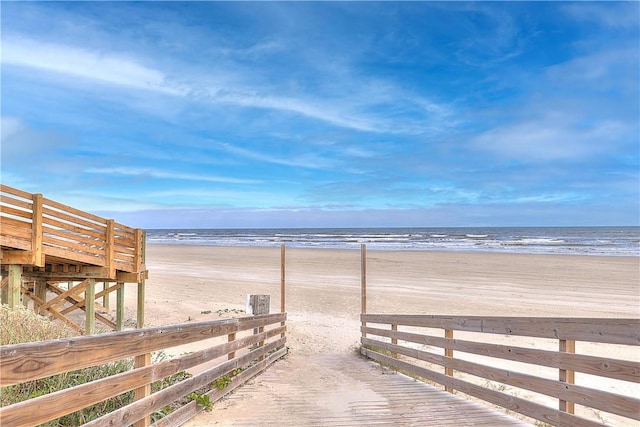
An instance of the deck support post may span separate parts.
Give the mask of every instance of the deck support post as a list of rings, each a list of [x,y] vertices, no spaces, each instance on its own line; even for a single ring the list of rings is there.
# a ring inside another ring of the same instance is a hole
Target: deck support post
[[[110,292],[106,292],[103,296],[103,304],[102,304],[105,309],[108,310],[110,309]],[[108,291],[111,283],[107,281],[103,282],[103,291]]]
[[[45,302],[46,302],[47,288],[47,284],[46,279],[38,278],[35,283],[34,291],[36,297]],[[34,311],[37,312],[37,307],[39,307],[40,303],[35,300],[34,301]]]
[[[124,318],[125,314],[124,305],[124,282],[118,282],[118,288],[116,291],[116,330],[120,331],[124,330]]]
[[[7,302],[11,309],[17,308],[20,304],[21,291],[22,273],[22,265],[12,264],[8,266],[8,287]]]
[[[137,300],[137,319],[136,328],[144,328],[144,323],[145,311],[144,313],[145,305],[145,279],[142,277],[138,283]]]
[[[1,287],[0,292],[0,303],[4,304],[8,304],[8,283],[6,283],[5,285]],[[3,279],[3,283],[5,279],[8,282],[8,277],[7,277]]]
[[[21,287],[21,302],[24,308],[26,309],[28,308],[29,298],[29,282],[23,284],[26,285]]]
[[[87,279],[87,285],[85,291],[85,334],[90,335],[95,334],[95,283],[96,283],[94,278],[89,278],[91,279]]]

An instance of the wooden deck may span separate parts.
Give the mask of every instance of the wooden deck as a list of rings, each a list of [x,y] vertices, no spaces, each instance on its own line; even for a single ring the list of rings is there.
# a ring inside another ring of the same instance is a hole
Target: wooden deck
[[[18,305],[31,306],[37,313],[49,315],[63,321],[80,333],[94,333],[94,320],[98,320],[111,329],[121,330],[123,326],[124,283],[135,283],[139,285],[138,318],[137,323],[140,328],[144,321],[144,282],[148,275],[145,264],[145,234],[143,230],[133,228],[63,204],[46,198],[41,194],[34,194],[0,184],[0,251],[2,302],[14,307]],[[110,292],[117,292],[118,314],[115,322],[102,315],[109,311],[109,296]],[[83,310],[86,314],[84,327],[76,322],[68,314],[75,310]],[[102,290],[96,294],[95,289],[96,282],[103,282]],[[94,299],[104,297],[103,304],[97,304]]]
[[[145,273],[144,258],[144,232],[140,229],[135,229],[108,219],[103,218],[43,197],[41,194],[33,194],[0,184],[0,258],[3,265],[15,264],[32,267],[49,278],[59,278],[63,279],[85,277],[115,281],[138,282],[139,275]]]
[[[249,383],[235,391],[229,398],[215,404],[211,412],[202,413],[184,425],[193,427],[200,426],[362,426],[383,425],[406,426],[531,426],[479,403],[474,402],[382,367],[353,353],[341,354],[320,354],[305,356],[292,354]],[[305,357],[305,364],[293,363],[290,358]],[[302,364],[306,369],[295,368]]]

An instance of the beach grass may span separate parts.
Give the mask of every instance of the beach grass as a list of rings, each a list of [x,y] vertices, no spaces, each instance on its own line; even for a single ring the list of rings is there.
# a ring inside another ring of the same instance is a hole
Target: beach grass
[[[113,362],[10,386],[0,388],[0,406],[6,406],[50,393],[115,375],[133,369],[133,359],[128,359]],[[62,323],[50,320],[22,307],[12,309],[7,305],[1,305],[0,310],[0,345],[16,344],[66,338],[76,335],[74,331]],[[130,391],[41,425],[45,427],[64,426],[76,426],[86,423],[127,405],[134,401],[134,392]],[[152,392],[165,388],[190,377],[189,373],[182,371],[152,384]],[[190,400],[187,398],[152,415],[152,421],[156,421]],[[153,355],[154,362],[165,360],[168,356],[163,352],[158,352]]]

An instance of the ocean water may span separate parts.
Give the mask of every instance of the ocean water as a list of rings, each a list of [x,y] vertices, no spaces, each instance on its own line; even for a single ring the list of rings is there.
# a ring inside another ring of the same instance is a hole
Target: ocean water
[[[601,255],[614,256],[640,256],[640,227],[521,227],[513,228],[496,228],[328,228],[306,229],[155,229],[147,230],[147,242],[152,243],[222,246],[242,246],[273,247],[285,244],[289,247],[359,249],[361,244],[366,244],[368,250],[434,250],[457,251],[511,252],[520,253]]]

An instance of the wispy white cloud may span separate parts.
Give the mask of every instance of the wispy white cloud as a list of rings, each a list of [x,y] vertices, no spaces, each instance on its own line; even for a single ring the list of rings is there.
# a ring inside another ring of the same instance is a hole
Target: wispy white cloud
[[[48,130],[38,130],[31,127],[20,118],[13,116],[3,116],[0,118],[1,136],[0,151],[2,155],[2,161],[4,165],[11,164],[17,164],[28,162],[27,165],[37,164],[41,161],[45,162],[50,162],[52,157],[51,153],[66,147],[70,145],[70,141],[58,133]]]
[[[621,46],[605,49],[575,57],[565,62],[549,67],[545,74],[552,82],[561,84],[573,90],[584,85],[588,93],[594,90],[601,90],[613,87],[623,87],[630,90],[638,87],[637,73],[638,69],[638,47],[636,42],[636,46]]]
[[[200,70],[197,64],[193,66],[176,62],[172,63],[173,69],[159,69],[145,65],[133,52],[115,52],[40,41],[36,39],[13,35],[3,36],[1,61],[5,65],[25,67],[61,75],[65,75],[105,84],[216,104],[227,104],[240,107],[273,110],[296,114],[336,126],[366,132],[400,134],[407,133],[412,134],[431,133],[450,126],[452,117],[447,106],[409,94],[391,82],[363,79],[356,75],[349,76],[342,84],[346,92],[326,96],[307,91],[289,97],[279,86],[254,88],[254,68],[244,68],[232,65],[228,71],[214,69]],[[390,108],[414,112],[415,118],[405,118],[383,111]],[[76,80],[66,80],[67,85],[77,85]],[[268,44],[264,47],[254,46],[258,50],[265,49],[272,45]],[[151,106],[144,106],[144,110],[151,111]],[[384,107],[382,113],[378,113],[380,106]]]
[[[520,203],[524,204],[535,203],[562,203],[582,201],[590,199],[587,195],[574,192],[566,192],[562,193],[546,193],[531,195],[521,196],[500,200],[499,204],[507,202],[512,203]]]
[[[242,190],[195,188],[179,188],[181,189],[150,191],[146,193],[145,198],[156,201],[160,205],[165,205],[175,207],[191,208],[204,207],[212,207],[216,206],[221,207],[248,206],[265,209],[272,208],[274,201],[272,189],[258,190]],[[278,198],[278,202],[285,202],[289,199],[294,199],[282,191]]]
[[[167,85],[165,74],[158,70],[144,66],[136,60],[108,52],[80,48],[64,45],[42,42],[37,40],[19,37],[3,36],[2,45],[2,64],[26,67],[52,72],[59,73],[110,84],[147,90],[173,95],[181,95],[180,91]]]
[[[475,149],[490,152],[502,158],[515,159],[525,161],[578,160],[591,157],[612,150],[611,141],[617,141],[620,135],[626,133],[625,126],[619,122],[605,121],[588,126],[573,125],[546,118],[510,124],[487,131],[472,139],[471,144]]]
[[[275,164],[302,168],[315,169],[323,169],[332,168],[337,165],[336,161],[311,153],[306,153],[302,155],[291,154],[289,158],[276,156],[257,151],[244,148],[227,143],[219,142],[215,142],[211,145],[221,150],[239,157],[246,159]]]
[[[8,139],[25,130],[25,126],[23,122],[19,118],[15,117],[7,116],[2,116],[0,119],[0,133],[2,141],[6,141]]]
[[[256,180],[207,175],[191,174],[180,173],[163,170],[159,170],[151,168],[131,167],[113,167],[111,168],[87,168],[84,172],[92,174],[98,174],[145,177],[152,178],[169,179],[193,181],[208,182],[215,182],[233,184],[258,184],[262,181]]]
[[[639,22],[640,6],[638,2],[634,1],[622,2],[619,1],[615,2],[583,2],[563,4],[561,9],[564,13],[573,18],[580,21],[585,21],[616,29],[634,28],[637,30]],[[615,8],[611,3],[615,3]]]

